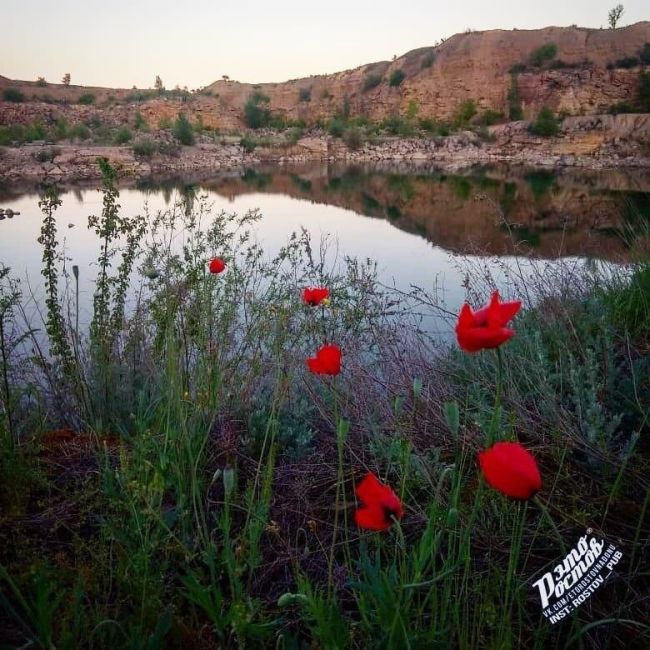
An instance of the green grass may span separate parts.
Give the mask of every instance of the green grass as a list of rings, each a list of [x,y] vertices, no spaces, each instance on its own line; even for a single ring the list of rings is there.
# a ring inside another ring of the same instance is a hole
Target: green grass
[[[74,278],[64,274],[60,263],[54,190],[42,196],[44,269],[48,280],[45,318],[52,356],[43,353],[41,334],[22,323],[23,296],[7,270],[0,273],[0,397],[6,406],[0,416],[0,639],[9,646],[122,648],[203,647],[436,648],[562,648],[574,637],[587,648],[631,646],[648,634],[641,600],[648,492],[647,447],[640,440],[648,425],[648,273],[645,265],[618,271],[568,267],[554,275],[541,263],[533,275],[511,271],[502,282],[527,304],[514,323],[517,335],[504,346],[501,403],[495,411],[497,355],[438,348],[413,323],[409,304],[378,284],[373,263],[350,260],[331,272],[306,234],[294,236],[274,258],[268,258],[251,237],[259,214],[215,213],[207,199],[190,186],[167,211],[130,220],[121,213],[115,173],[104,163],[104,209],[90,222],[102,244],[90,333],[78,333],[74,314]],[[543,617],[528,582],[591,525],[623,547],[627,564],[568,620],[551,628]],[[545,482],[540,494],[554,525],[536,503],[515,503],[488,488],[480,479],[475,460],[487,434],[524,443],[537,457]],[[386,534],[362,532],[354,525],[354,485],[369,468],[392,485],[405,503],[406,516]],[[308,374],[304,361],[324,340],[338,343],[344,351],[343,373],[330,379]],[[472,304],[482,303],[494,283],[469,259],[467,269]],[[328,285],[333,299],[328,308],[308,308],[299,300],[302,287]],[[125,309],[125,287],[134,282],[144,288],[130,311]],[[227,261],[225,274],[207,274],[207,260],[216,254]],[[416,311],[432,304],[431,296],[415,292]],[[248,182],[257,185],[269,179],[251,171]],[[379,203],[368,194],[364,201],[373,212]]]

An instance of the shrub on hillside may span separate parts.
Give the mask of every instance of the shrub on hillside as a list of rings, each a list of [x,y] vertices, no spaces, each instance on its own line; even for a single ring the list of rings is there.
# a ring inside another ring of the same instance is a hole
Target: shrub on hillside
[[[370,90],[376,87],[381,83],[382,79],[381,75],[373,73],[369,73],[364,76],[362,84],[362,91],[365,92]]]
[[[472,99],[462,101],[455,114],[454,123],[457,127],[462,127],[467,126],[472,118],[476,115],[477,111],[476,102]]]
[[[548,43],[541,46],[532,52],[530,56],[530,61],[531,65],[538,67],[542,65],[546,62],[554,59],[557,53],[557,46],[553,43]]]
[[[36,83],[37,86],[40,87],[46,87],[47,85],[47,83],[44,77],[38,77]]]
[[[175,122],[173,128],[173,135],[182,145],[190,146],[194,144],[195,142],[194,132],[191,124],[187,118],[183,113],[180,113]]]
[[[81,123],[75,123],[70,129],[68,133],[70,139],[86,140],[90,138],[90,131],[86,125]]]
[[[80,96],[77,101],[78,104],[87,105],[93,104],[95,101],[95,95],[91,93],[85,93]]]
[[[270,109],[263,107],[269,103],[269,97],[262,93],[261,91],[255,90],[249,97],[244,107],[244,118],[246,125],[250,128],[257,129],[262,128],[268,125],[271,117]]]
[[[639,58],[635,57],[624,57],[617,60],[613,63],[608,64],[607,67],[609,70],[618,68],[629,69],[636,67],[640,64]]]
[[[479,116],[478,121],[479,125],[484,126],[490,126],[495,124],[504,117],[502,112],[487,109]]]
[[[156,151],[156,143],[152,138],[148,137],[140,137],[134,141],[132,148],[134,155],[139,157],[148,158],[152,157]]]
[[[402,69],[396,69],[390,74],[389,81],[389,86],[394,87],[398,87],[402,83],[406,76]]]
[[[641,62],[645,65],[650,65],[650,42],[646,42],[644,46],[640,52],[639,57]]]
[[[120,145],[125,144],[132,139],[132,134],[129,128],[125,124],[116,131],[114,139],[116,144]]]
[[[516,74],[525,72],[527,70],[527,66],[525,64],[521,63],[516,63],[510,67],[509,72],[512,74]]]
[[[3,97],[4,101],[15,103],[20,103],[24,102],[25,98],[24,94],[19,90],[15,88],[6,88],[3,92]]]
[[[358,127],[348,127],[343,133],[342,138],[348,148],[353,151],[360,149],[364,142],[364,137],[363,130]]]
[[[639,89],[639,107],[642,112],[650,112],[650,72],[644,72],[640,74]]]
[[[338,117],[333,117],[330,121],[328,125],[328,131],[331,136],[338,138],[342,137],[344,131],[346,126],[345,122],[342,118]]]
[[[300,88],[299,93],[299,101],[302,102],[310,102],[311,100],[311,88],[307,87],[305,88]]]
[[[530,125],[530,130],[533,134],[545,137],[551,137],[557,135],[560,129],[559,122],[551,109],[547,107],[543,107],[539,113],[537,119]]]

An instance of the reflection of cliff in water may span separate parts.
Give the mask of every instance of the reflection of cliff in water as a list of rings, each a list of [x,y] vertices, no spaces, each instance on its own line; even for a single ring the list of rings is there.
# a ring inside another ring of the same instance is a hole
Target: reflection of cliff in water
[[[312,163],[301,167],[264,167],[227,172],[210,178],[150,179],[137,181],[134,186],[145,194],[161,192],[167,204],[180,193],[189,209],[196,195],[202,191],[214,192],[231,199],[250,193],[280,194],[311,202],[337,206],[368,216],[384,219],[401,229],[424,237],[436,245],[455,252],[497,255],[529,252],[542,257],[573,256],[592,256],[616,261],[629,258],[633,250],[647,246],[650,229],[650,171],[641,169],[604,171],[566,169],[559,172],[496,167],[463,174],[448,174],[421,165],[349,166]],[[13,186],[0,189],[0,205],[36,188]],[[120,186],[129,186],[128,178]],[[79,193],[79,185],[71,187]]]
[[[628,257],[630,240],[650,221],[650,174],[641,172],[632,176],[617,172],[612,175],[569,173],[558,176],[546,171],[522,171],[516,176],[509,170],[482,170],[469,175],[451,175],[433,171],[410,173],[359,167],[314,167],[301,170],[269,169],[247,170],[241,177],[216,179],[202,185],[209,189],[233,198],[248,192],[282,193],[293,197],[342,207],[364,215],[386,219],[403,230],[419,234],[439,246],[457,252],[501,255],[528,250],[540,256],[587,255],[612,259]]]

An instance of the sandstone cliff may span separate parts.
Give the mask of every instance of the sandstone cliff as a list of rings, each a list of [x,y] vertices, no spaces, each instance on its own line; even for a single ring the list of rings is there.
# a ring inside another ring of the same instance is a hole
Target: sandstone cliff
[[[0,77],[0,90],[10,86],[18,88],[31,101],[40,102],[44,99],[51,103],[13,106],[0,101],[0,125],[27,121],[34,110],[52,119],[62,115],[71,120],[84,118],[100,110],[105,121],[119,124],[130,119],[138,109],[153,129],[163,117],[173,118],[181,111],[211,127],[233,129],[242,127],[244,104],[256,89],[269,98],[268,107],[274,114],[311,123],[327,119],[349,107],[350,116],[363,116],[376,120],[415,109],[419,118],[451,119],[464,100],[475,100],[478,109],[508,113],[508,94],[513,82],[512,66],[527,67],[514,75],[524,118],[532,118],[544,104],[567,115],[590,115],[604,113],[615,103],[634,101],[638,92],[640,72],[646,68],[642,65],[622,66],[616,62],[636,57],[650,39],[650,22],[641,22],[617,30],[550,27],[538,30],[487,31],[458,34],[438,45],[411,51],[391,62],[377,62],[346,71],[277,83],[254,85],[229,80],[216,81],[198,93],[189,94],[183,98],[151,97],[139,104],[134,99],[135,90],[81,87],[49,83],[43,87],[34,82],[19,82]],[[553,43],[557,49],[552,61],[540,67],[530,66],[530,55],[539,47]],[[95,95],[95,107],[73,105],[81,96],[88,93]],[[398,86],[390,86],[389,79],[398,69],[405,77]],[[375,87],[363,89],[372,74],[380,81]]]

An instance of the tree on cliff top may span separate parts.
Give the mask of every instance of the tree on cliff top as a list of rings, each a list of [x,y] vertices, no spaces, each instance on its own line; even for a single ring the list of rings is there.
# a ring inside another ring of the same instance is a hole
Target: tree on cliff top
[[[62,79],[62,82],[65,86],[69,86],[71,82],[71,76],[69,72],[67,73],[65,73]]]
[[[608,21],[611,29],[616,29],[618,23],[624,12],[624,7],[622,4],[618,4],[618,5],[609,11],[608,17]]]
[[[160,93],[161,93],[165,90],[163,82],[160,76],[156,74],[154,88]]]

